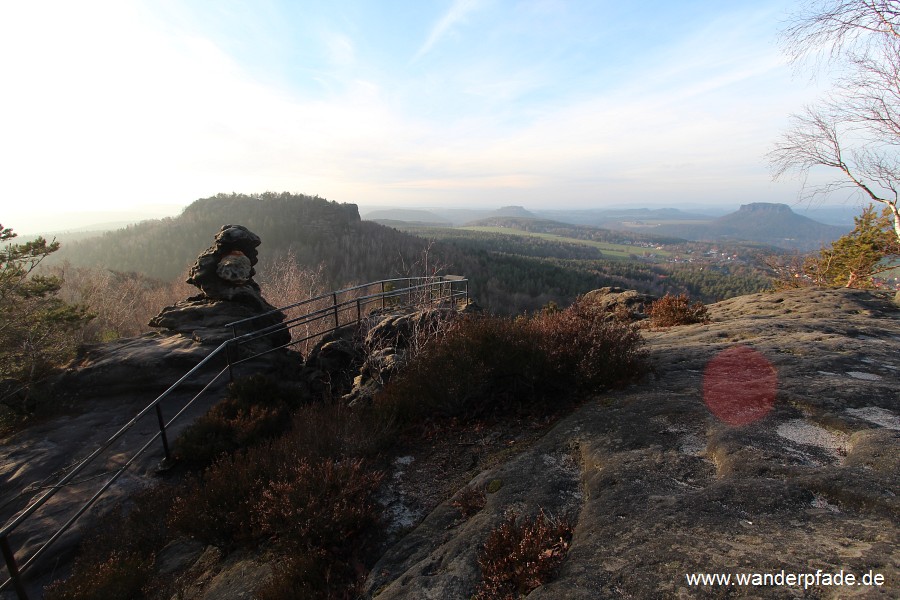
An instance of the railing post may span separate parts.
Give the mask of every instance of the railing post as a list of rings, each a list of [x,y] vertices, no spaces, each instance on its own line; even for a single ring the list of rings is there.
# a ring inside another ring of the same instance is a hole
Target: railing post
[[[381,284],[381,308],[384,309],[385,307],[385,283],[382,279]]]
[[[361,320],[361,308],[360,301],[357,297],[356,303],[357,311],[357,323],[358,325]]]
[[[160,429],[165,458],[163,462],[167,464],[171,463],[171,458],[165,425],[165,423],[159,402],[155,407]]]
[[[225,348],[226,359],[229,373],[229,381],[233,383],[234,381],[233,365],[231,357],[231,345],[230,341]]]
[[[13,586],[19,600],[29,600],[22,581],[15,558],[6,535],[3,535],[0,539],[0,551],[2,551]]]
[[[333,292],[332,296],[333,302],[333,312],[335,329],[339,328],[339,318],[337,304],[337,294]]]

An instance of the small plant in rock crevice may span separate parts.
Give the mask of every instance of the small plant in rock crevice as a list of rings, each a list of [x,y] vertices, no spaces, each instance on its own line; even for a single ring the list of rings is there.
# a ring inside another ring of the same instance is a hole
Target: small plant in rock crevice
[[[475,600],[514,600],[525,596],[533,590],[551,581],[555,576],[568,551],[572,535],[572,527],[567,520],[549,518],[542,509],[534,518],[521,517],[515,512],[509,513],[505,520],[490,533],[478,556],[478,563],[483,577],[474,597]]]
[[[486,495],[484,490],[480,488],[466,487],[458,493],[456,498],[451,504],[459,510],[462,518],[467,519],[475,515],[485,507],[486,503]]]

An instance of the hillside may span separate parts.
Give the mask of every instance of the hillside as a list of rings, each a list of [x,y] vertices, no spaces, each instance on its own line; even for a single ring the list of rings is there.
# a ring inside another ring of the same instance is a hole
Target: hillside
[[[900,308],[888,293],[809,288],[739,297],[709,306],[711,322],[645,332],[653,371],[638,383],[589,396],[555,419],[536,419],[514,413],[424,431],[398,440],[377,467],[385,470],[378,502],[387,537],[369,563],[353,567],[367,576],[358,596],[377,600],[473,597],[482,580],[479,557],[487,539],[514,513],[545,516],[571,526],[571,536],[552,550],[563,554],[559,570],[528,597],[548,600],[693,597],[840,598],[894,598],[900,582],[900,501],[895,493],[900,482],[900,365],[895,354],[900,335]],[[254,596],[284,564],[268,549],[248,544],[236,549],[184,537],[166,544],[153,559],[159,567],[161,596],[197,600],[235,600]],[[127,417],[130,407],[111,401],[91,407],[94,419],[61,418],[3,443],[10,478],[21,477],[46,454],[63,453],[53,435],[78,438],[74,426],[95,427],[100,415]],[[870,577],[869,584],[848,588],[814,579],[805,585],[701,585],[688,579],[700,574],[783,574],[844,574]],[[127,483],[134,490],[155,477],[150,468]],[[314,427],[337,433],[344,425],[324,420]],[[268,454],[243,454],[233,472],[249,458]],[[472,490],[483,494],[481,503],[470,501]],[[161,597],[153,588],[141,598]]]
[[[543,233],[583,240],[607,242],[617,244],[643,245],[658,244],[677,244],[686,240],[675,237],[638,232],[607,229],[591,226],[577,225],[546,219],[516,216],[494,216],[465,223],[465,227],[479,227],[502,228],[537,233]]]
[[[378,240],[371,234],[372,224],[362,223],[355,205],[332,202],[317,197],[268,193],[260,195],[225,194],[198,200],[186,207],[178,217],[147,221],[106,233],[99,237],[66,244],[54,258],[69,261],[78,266],[99,266],[123,272],[139,272],[152,277],[167,280],[180,278],[210,237],[225,223],[239,223],[260,234],[266,242],[266,249],[271,257],[292,249],[302,263],[314,266],[326,261],[330,282],[336,285],[368,276],[376,270],[381,274],[384,264],[372,265],[372,245],[382,246],[386,252],[395,250],[407,258],[416,254],[409,236],[391,234],[392,230],[379,231]],[[351,236],[358,241],[352,245],[347,243]]]
[[[654,227],[660,224],[673,223],[687,224],[710,221],[716,217],[696,212],[690,212],[673,208],[637,208],[627,209],[618,209],[546,210],[535,211],[539,217],[572,224],[607,228],[612,229],[640,229]]]
[[[741,206],[739,210],[716,219],[706,224],[685,225],[681,224],[664,224],[654,228],[654,232],[663,235],[671,235],[699,241],[732,241],[739,240],[771,245],[782,248],[809,251],[815,250],[845,234],[850,229],[824,224],[797,214],[787,205],[769,203],[754,203]]]
[[[381,209],[377,210],[372,210],[364,214],[365,219],[390,226],[401,223],[412,224],[423,226],[437,226],[441,227],[452,226],[451,222],[430,211],[418,209]]]
[[[523,217],[491,217],[522,228],[537,223],[541,232],[578,238],[567,240],[514,239],[488,235],[475,239],[458,230],[404,227],[404,231],[361,219],[356,205],[335,203],[322,198],[284,193],[268,193],[256,195],[224,194],[195,201],[177,217],[143,222],[94,238],[66,243],[52,258],[57,264],[66,260],[77,266],[99,267],[122,272],[135,272],[168,281],[184,278],[185,270],[224,223],[244,225],[263,239],[257,269],[259,282],[266,283],[266,266],[293,254],[299,267],[322,271],[324,288],[333,289],[353,283],[424,273],[425,250],[430,268],[465,275],[470,279],[472,292],[486,308],[507,314],[538,310],[548,302],[567,303],[588,290],[611,285],[635,287],[648,292],[686,292],[708,301],[764,288],[765,280],[744,265],[709,269],[703,265],[679,264],[676,271],[620,259],[650,251],[650,245],[664,238],[583,227]],[[577,240],[631,243],[609,254],[586,246]],[[523,214],[516,206],[501,211]]]

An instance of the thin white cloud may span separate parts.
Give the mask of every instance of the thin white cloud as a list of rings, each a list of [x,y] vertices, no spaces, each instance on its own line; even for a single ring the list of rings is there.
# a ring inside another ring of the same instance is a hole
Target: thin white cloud
[[[356,59],[354,44],[350,38],[343,34],[329,33],[324,36],[329,60],[334,65],[340,67],[354,66]]]
[[[326,92],[293,92],[262,83],[212,41],[150,22],[135,1],[118,0],[90,13],[79,4],[63,3],[58,20],[46,21],[41,10],[22,8],[5,27],[0,17],[0,55],[23,57],[8,64],[7,84],[16,93],[0,95],[0,169],[4,170],[1,193],[32,213],[42,205],[52,210],[82,201],[93,206],[187,201],[221,192],[295,191],[347,202],[391,203],[440,201],[446,203],[598,203],[606,198],[637,202],[653,199],[711,201],[719,197],[773,199],[762,155],[791,110],[790,73],[778,61],[776,50],[749,44],[753,30],[741,36],[728,24],[633,66],[629,76],[557,95],[551,94],[552,68],[481,60],[470,70],[455,63],[455,79],[438,67],[426,73],[436,89],[423,85],[423,80],[377,78],[380,73],[353,68],[355,40],[332,33],[320,75],[329,82]],[[427,54],[480,6],[472,0],[457,0],[435,26],[419,54]],[[532,103],[529,94],[546,89],[551,102]],[[15,225],[9,205],[0,216]],[[783,201],[792,198],[792,189],[781,188]],[[445,99],[446,106],[434,107],[433,99]]]
[[[479,0],[455,0],[450,8],[441,18],[433,28],[425,42],[419,49],[415,55],[413,61],[417,60],[431,51],[433,47],[447,35],[455,25],[462,22],[468,15],[476,11],[483,3]]]

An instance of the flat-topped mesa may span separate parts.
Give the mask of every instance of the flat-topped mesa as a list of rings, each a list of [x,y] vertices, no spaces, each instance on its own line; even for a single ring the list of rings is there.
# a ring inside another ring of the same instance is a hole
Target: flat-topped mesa
[[[222,227],[215,237],[214,244],[200,254],[191,269],[187,282],[199,288],[201,293],[165,308],[150,321],[149,325],[188,335],[201,343],[218,344],[232,335],[231,329],[224,327],[233,322],[258,316],[276,309],[262,297],[259,285],[252,279],[255,274],[254,266],[258,261],[257,247],[261,244],[260,238],[243,226],[229,224]],[[240,334],[281,323],[285,317],[283,313],[275,312],[247,323],[236,332]],[[265,342],[273,346],[288,343],[291,337],[286,329],[266,338]]]

